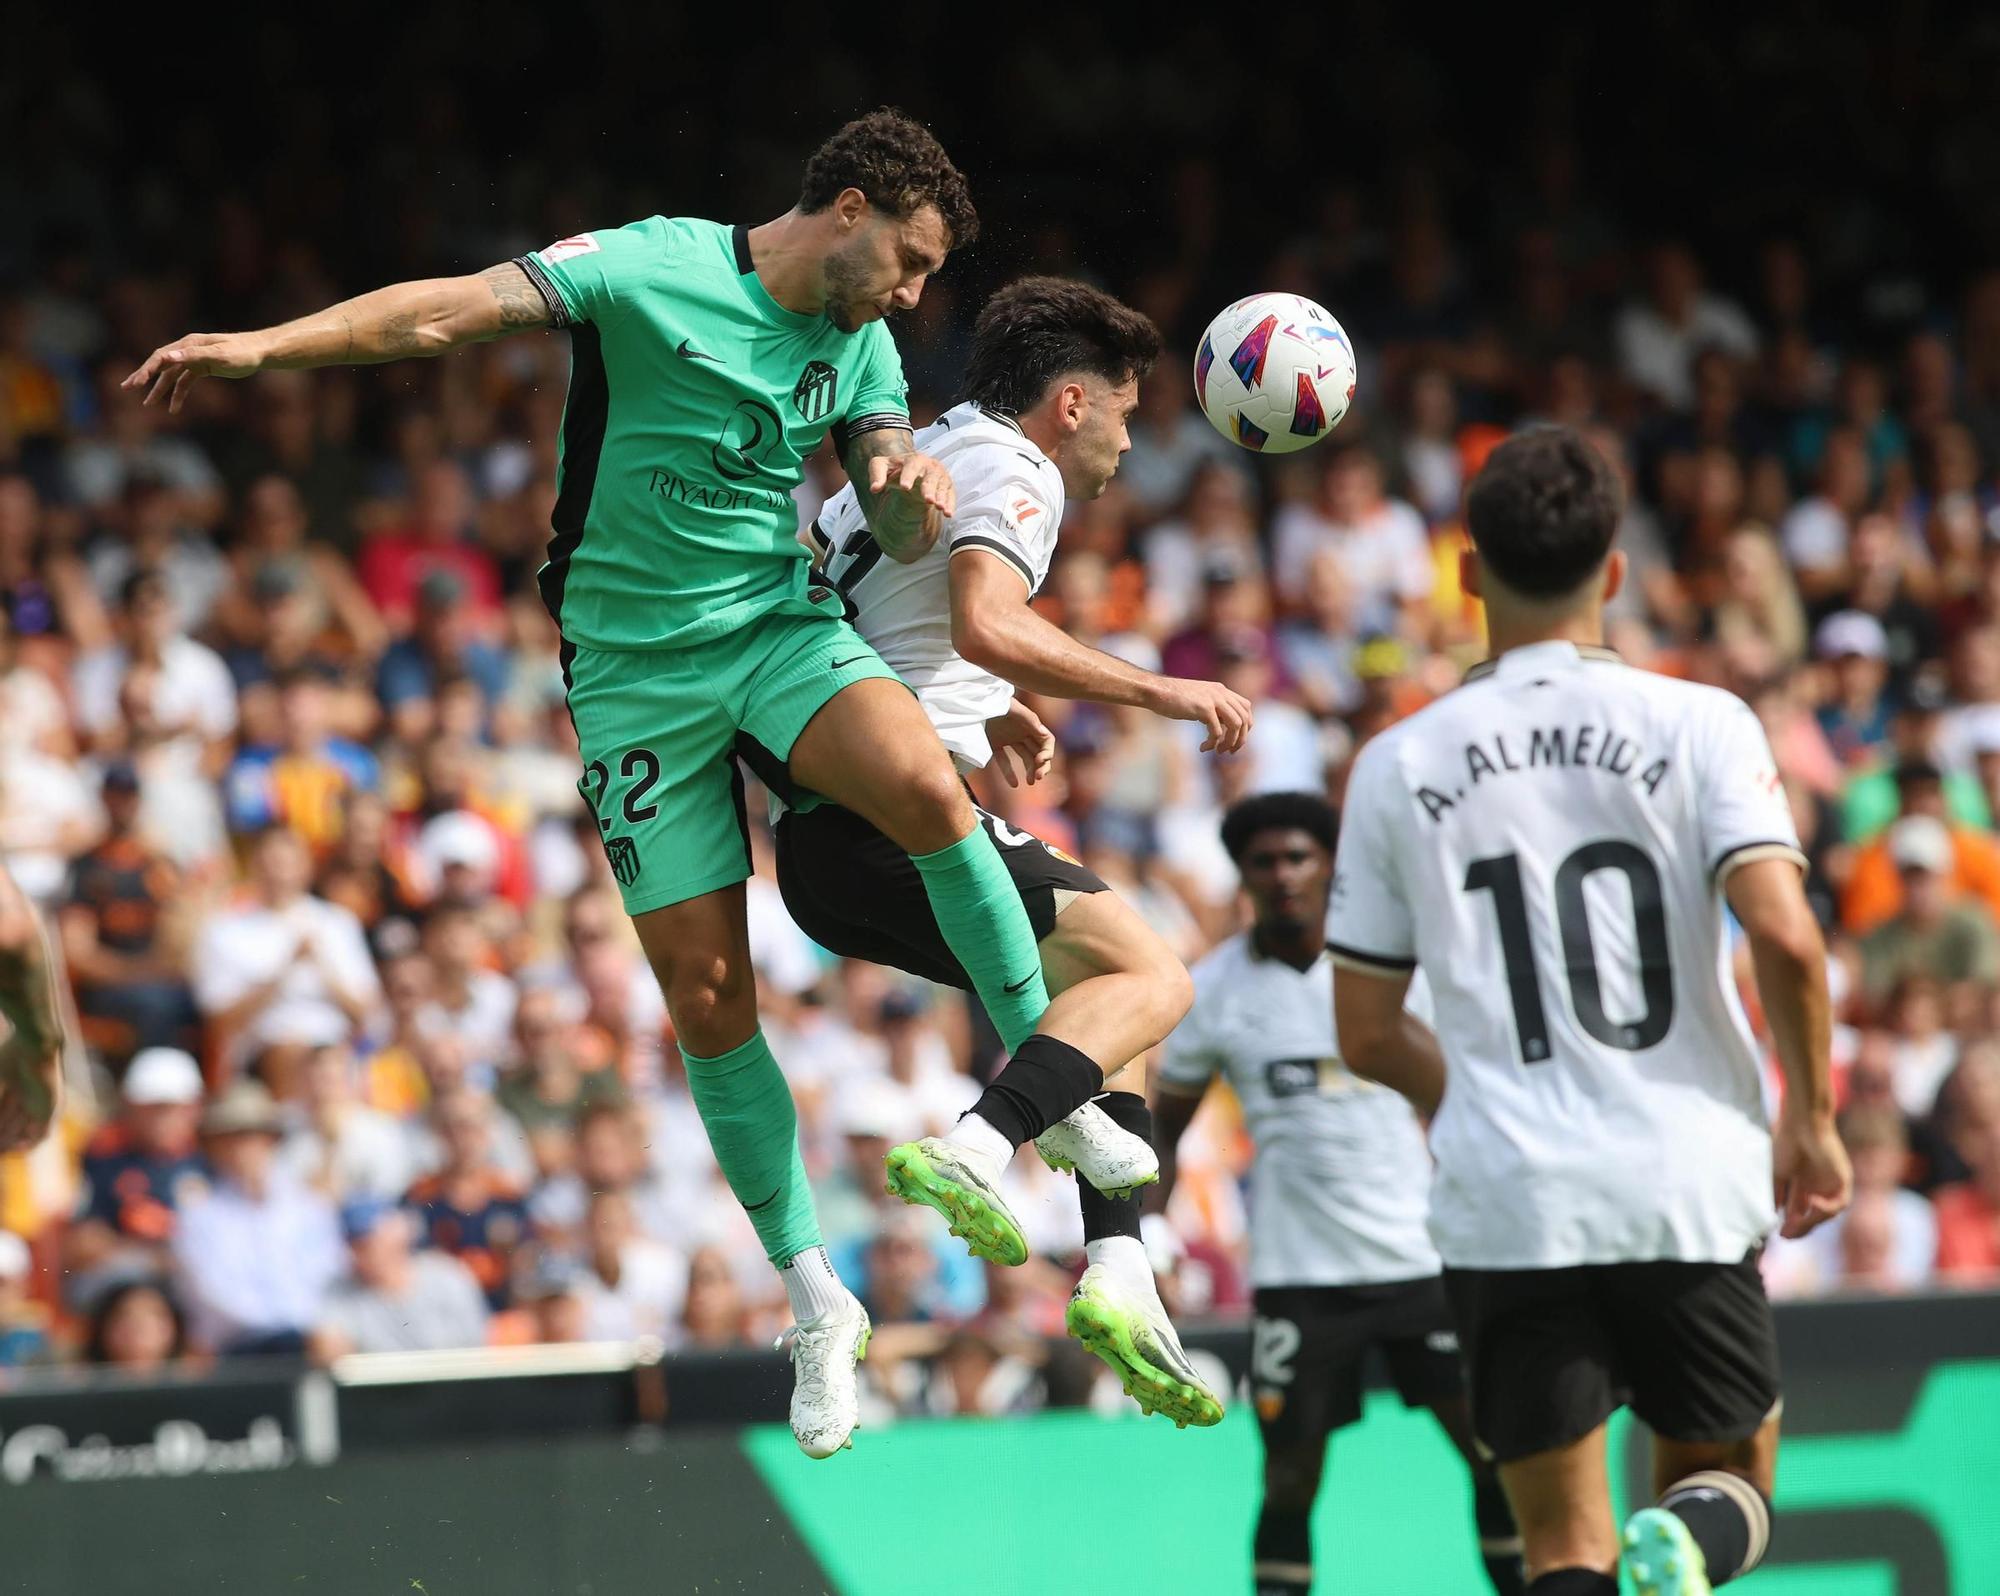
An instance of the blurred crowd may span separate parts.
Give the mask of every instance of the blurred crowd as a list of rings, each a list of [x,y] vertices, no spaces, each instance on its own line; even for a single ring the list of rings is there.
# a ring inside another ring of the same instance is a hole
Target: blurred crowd
[[[707,1151],[670,1028],[581,799],[552,626],[533,590],[553,499],[567,344],[538,333],[428,363],[201,383],[180,415],[141,406],[117,384],[154,345],[197,324],[249,325],[305,311],[468,248],[497,258],[546,239],[441,215],[402,252],[375,239],[371,278],[239,198],[214,204],[198,261],[155,270],[106,248],[86,216],[55,219],[0,302],[0,848],[50,918],[73,997],[79,1085],[58,1135],[32,1156],[0,1160],[0,1364],[72,1359],[149,1370],[179,1358],[647,1338],[681,1349],[763,1342],[787,1318],[775,1278]],[[1832,947],[1837,1078],[1858,1193],[1845,1220],[1767,1257],[1773,1290],[1798,1295],[1992,1284],[2000,1274],[2000,269],[1926,284],[1846,259],[1835,282],[1801,236],[1778,230],[1729,256],[1615,226],[1554,139],[1511,207],[1470,238],[1419,168],[1376,190],[1333,185],[1253,262],[1231,257],[1217,162],[1175,169],[1177,247],[1156,261],[1103,257],[1052,221],[1014,264],[1095,275],[1158,318],[1174,352],[1143,389],[1130,455],[1105,498],[1071,507],[1042,607],[1074,635],[1152,668],[1222,679],[1257,703],[1256,732],[1240,757],[1201,755],[1198,730],[1118,709],[1039,703],[1062,748],[1054,774],[1033,789],[980,788],[990,808],[1086,859],[1191,961],[1242,923],[1219,817],[1255,791],[1341,788],[1358,745],[1450,686],[1483,649],[1479,610],[1458,585],[1463,485],[1511,429],[1551,421],[1583,427],[1626,479],[1628,580],[1609,640],[1633,664],[1729,686],[1757,708],[1779,756]],[[1049,1399],[1078,1376],[1043,1354],[1082,1256],[1072,1185],[1024,1156],[1009,1175],[1037,1255],[1020,1271],[989,1270],[880,1186],[886,1148],[950,1123],[995,1065],[997,1040],[960,995],[825,956],[784,915],[761,831],[751,930],[767,1031],[794,1087],[830,1249],[879,1325],[875,1399],[905,1411],[996,1411]],[[1282,463],[1236,450],[1194,409],[1186,365],[1209,313],[1250,289],[1294,289],[1327,304],[1357,342],[1361,391],[1333,441]],[[1242,1312],[1247,1141],[1220,1086],[1182,1150],[1167,1294],[1182,1316]],[[950,404],[979,297],[953,266],[897,326],[919,422]],[[826,450],[799,495],[802,524],[841,480]],[[549,236],[631,216],[549,214]]]

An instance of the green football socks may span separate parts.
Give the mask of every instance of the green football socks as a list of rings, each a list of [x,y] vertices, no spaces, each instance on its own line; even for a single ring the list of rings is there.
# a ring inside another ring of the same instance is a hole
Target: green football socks
[[[1048,1002],[1035,935],[1005,865],[984,827],[978,826],[949,848],[911,858],[923,878],[930,904],[946,943],[970,977],[978,995],[1010,1054],[1034,1033]]]
[[[750,1218],[771,1262],[781,1268],[796,1254],[821,1245],[822,1238],[799,1146],[796,1107],[789,1087],[760,1029],[742,1044],[717,1058],[703,1059],[683,1051],[691,1092],[719,1167]]]

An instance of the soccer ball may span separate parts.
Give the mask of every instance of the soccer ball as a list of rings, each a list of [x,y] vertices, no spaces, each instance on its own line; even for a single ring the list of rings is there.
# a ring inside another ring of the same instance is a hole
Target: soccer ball
[[[1212,321],[1199,344],[1194,370],[1197,399],[1206,417],[1227,439],[1249,449],[1268,454],[1288,453],[1307,447],[1333,429],[1346,414],[1357,384],[1353,346],[1336,320],[1320,305],[1295,294],[1271,292],[1252,295],[1229,306]]]

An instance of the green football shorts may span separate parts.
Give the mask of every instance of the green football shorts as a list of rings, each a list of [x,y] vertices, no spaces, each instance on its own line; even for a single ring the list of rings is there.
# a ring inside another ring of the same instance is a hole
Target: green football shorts
[[[849,624],[837,616],[774,614],[760,617],[734,634],[682,649],[658,651],[567,650],[568,699],[586,772],[578,786],[597,817],[600,835],[627,912],[635,915],[743,881],[752,873],[739,751],[761,768],[781,766],[812,716],[844,687],[869,678],[900,680]]]

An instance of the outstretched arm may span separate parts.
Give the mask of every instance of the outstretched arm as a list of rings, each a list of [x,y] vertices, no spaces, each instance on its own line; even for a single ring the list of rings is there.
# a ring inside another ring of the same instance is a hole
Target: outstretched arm
[[[955,510],[955,489],[948,470],[937,460],[915,452],[912,434],[904,426],[881,426],[850,439],[843,448],[843,464],[854,487],[872,538],[891,560],[910,564],[932,549],[944,522]]]
[[[1425,1119],[1434,1118],[1446,1089],[1446,1065],[1435,1034],[1405,1007],[1411,972],[1364,971],[1339,961],[1336,953],[1334,1004],[1338,1043],[1342,1059],[1355,1075],[1384,1084],[1405,1096]]]
[[[1241,748],[1254,716],[1250,702],[1218,683],[1156,675],[1077,641],[1031,608],[1027,584],[1012,562],[975,545],[961,545],[953,550],[950,572],[953,647],[963,658],[1026,691],[1055,697],[1137,706],[1166,717],[1200,722],[1210,734],[1202,747],[1232,753]]]
[[[121,386],[142,391],[146,404],[165,400],[172,411],[180,409],[190,385],[204,374],[241,379],[262,370],[376,363],[442,354],[464,345],[550,324],[549,304],[521,266],[509,262],[470,276],[413,281],[388,286],[276,327],[240,333],[191,334],[158,348]]]

